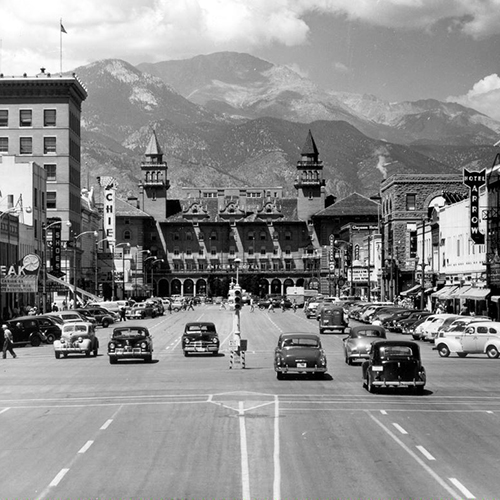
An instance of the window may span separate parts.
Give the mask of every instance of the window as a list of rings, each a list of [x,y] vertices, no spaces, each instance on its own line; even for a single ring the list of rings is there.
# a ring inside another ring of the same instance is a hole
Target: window
[[[0,153],[8,153],[8,137],[0,137]]]
[[[44,154],[49,154],[56,153],[56,137],[44,137]]]
[[[407,194],[406,197],[406,210],[411,211],[415,211],[416,209],[416,195],[414,194]]]
[[[0,110],[0,127],[8,127],[8,110]]]
[[[216,231],[212,231],[210,236],[210,240],[217,240],[218,238],[217,239],[217,235]]]
[[[180,240],[180,236],[178,232],[174,232],[176,233],[173,233],[173,240],[176,241]]]
[[[260,254],[261,256],[265,256],[267,255],[266,248],[264,245],[263,248],[262,246],[260,250]]]
[[[21,137],[20,140],[20,154],[30,155],[33,153],[32,146],[32,138],[30,137]]]
[[[129,230],[125,230],[127,231],[124,231],[123,236],[124,240],[130,240],[131,238],[131,232]]]
[[[45,127],[56,126],[56,110],[54,109],[46,109],[48,110],[44,110],[44,125]]]
[[[248,236],[248,240],[252,241],[253,240],[255,239],[255,235],[253,231],[249,231]]]
[[[265,241],[266,239],[266,233],[265,231],[261,231],[260,234],[260,239],[261,241]]]
[[[53,209],[57,208],[57,202],[56,204],[57,197],[57,193],[48,191],[47,194],[47,209]]]
[[[38,190],[35,186],[33,196],[33,201],[34,207],[38,207]]]
[[[45,164],[44,167],[47,174],[47,181],[56,181],[56,164]]]
[[[187,232],[186,235],[186,240],[188,241],[192,241],[192,234],[191,232]]]
[[[20,114],[19,117],[20,121],[19,126],[22,127],[31,127],[32,125],[32,110],[20,110]]]
[[[291,239],[291,233],[288,229],[286,232],[285,230],[285,240],[290,241]]]

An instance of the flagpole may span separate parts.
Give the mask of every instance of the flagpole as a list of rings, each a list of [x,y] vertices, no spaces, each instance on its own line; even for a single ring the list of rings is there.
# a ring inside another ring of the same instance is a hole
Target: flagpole
[[[60,20],[60,58],[60,76],[62,76],[62,17]]]

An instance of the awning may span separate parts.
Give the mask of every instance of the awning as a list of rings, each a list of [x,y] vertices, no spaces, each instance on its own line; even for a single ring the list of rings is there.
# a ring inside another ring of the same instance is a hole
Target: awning
[[[441,300],[445,300],[451,298],[450,295],[459,287],[452,285],[448,285],[435,292],[431,294],[431,297]]]
[[[418,284],[409,289],[400,293],[401,296],[414,295],[420,293],[421,288],[421,284]]]
[[[494,296],[490,297],[490,300],[496,302],[500,302],[500,296]]]
[[[450,298],[457,299],[461,299],[465,298],[465,294],[470,290],[472,289],[472,286],[466,286],[460,287],[460,286],[452,293]]]
[[[471,288],[460,296],[463,298],[477,300],[485,300],[488,295],[490,294],[491,290],[488,288],[483,288],[471,287]]]

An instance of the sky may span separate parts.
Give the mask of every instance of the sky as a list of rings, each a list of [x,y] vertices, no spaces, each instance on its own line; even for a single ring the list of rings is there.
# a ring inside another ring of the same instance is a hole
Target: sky
[[[0,0],[0,72],[8,75],[37,74],[42,66],[52,73],[71,70],[101,59],[118,58],[133,64],[187,58],[220,51],[245,52],[273,63],[288,66],[325,89],[367,94],[392,102],[433,98],[461,103],[500,120],[500,0],[22,0]],[[60,30],[61,21],[66,33]]]

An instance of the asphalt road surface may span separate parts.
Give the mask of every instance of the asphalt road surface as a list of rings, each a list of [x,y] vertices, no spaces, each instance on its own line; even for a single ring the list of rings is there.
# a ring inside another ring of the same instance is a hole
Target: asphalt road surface
[[[149,328],[154,338],[154,363],[126,359],[110,366],[105,349],[112,328],[97,330],[101,345],[98,358],[71,356],[56,361],[52,346],[16,348],[18,358],[0,361],[0,499],[225,499],[310,499],[498,499],[500,495],[500,361],[481,356],[440,358],[429,344],[420,343],[428,380],[424,396],[392,391],[370,395],[362,385],[360,365],[350,366],[344,363],[342,335],[322,335],[322,340],[328,359],[328,374],[323,380],[295,376],[279,382],[273,369],[273,351],[281,332],[318,332],[316,320],[304,318],[303,310],[272,313],[244,308],[241,314],[242,337],[249,340],[245,370],[238,365],[230,369],[229,345],[235,313],[205,304],[192,310],[137,322]],[[183,356],[179,341],[186,321],[215,321],[221,340],[221,354]]]

